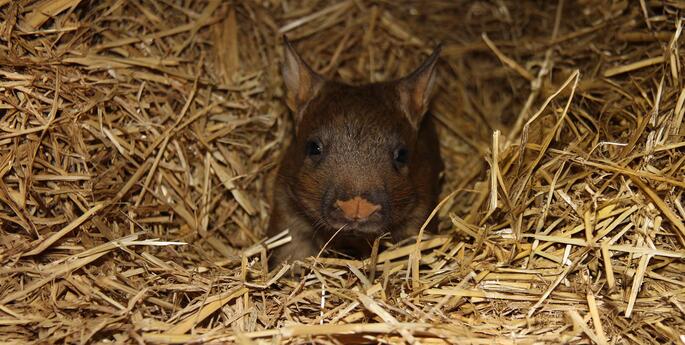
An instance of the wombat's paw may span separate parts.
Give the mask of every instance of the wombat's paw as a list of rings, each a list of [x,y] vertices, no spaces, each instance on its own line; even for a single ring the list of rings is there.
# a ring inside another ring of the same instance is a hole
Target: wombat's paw
[[[302,262],[298,260],[294,261],[290,260],[285,260],[276,265],[269,264],[271,270],[280,271],[285,264],[290,266],[287,272],[282,276],[292,280],[296,280],[304,277],[310,271],[309,266]]]

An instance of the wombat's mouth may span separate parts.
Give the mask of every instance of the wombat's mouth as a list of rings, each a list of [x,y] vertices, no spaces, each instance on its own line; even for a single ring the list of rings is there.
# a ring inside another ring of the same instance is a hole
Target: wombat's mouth
[[[383,226],[382,222],[356,221],[336,221],[332,220],[327,222],[330,227],[334,232],[340,230],[341,233],[353,233],[365,236],[364,237],[381,235],[385,227]]]

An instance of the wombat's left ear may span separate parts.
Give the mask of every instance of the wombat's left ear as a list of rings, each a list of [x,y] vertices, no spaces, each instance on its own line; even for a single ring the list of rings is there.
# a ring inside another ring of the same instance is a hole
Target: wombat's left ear
[[[414,128],[418,128],[429,106],[436,77],[435,69],[443,44],[439,44],[428,59],[417,69],[407,76],[399,80],[398,85],[401,106]]]
[[[321,77],[308,66],[297,53],[288,40],[287,37],[283,36],[285,61],[282,67],[282,72],[285,83],[287,94],[286,101],[288,106],[297,118],[304,105],[310,100],[315,97],[325,80]]]

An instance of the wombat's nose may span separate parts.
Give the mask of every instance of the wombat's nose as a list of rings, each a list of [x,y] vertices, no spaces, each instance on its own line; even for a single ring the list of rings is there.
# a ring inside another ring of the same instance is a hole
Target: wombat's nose
[[[355,196],[354,198],[344,201],[338,199],[335,203],[336,207],[342,211],[344,217],[349,220],[364,220],[375,213],[381,209],[381,206],[373,203],[359,196]]]

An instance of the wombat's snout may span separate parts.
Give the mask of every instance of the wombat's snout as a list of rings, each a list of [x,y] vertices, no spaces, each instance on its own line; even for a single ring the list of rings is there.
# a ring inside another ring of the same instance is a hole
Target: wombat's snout
[[[340,210],[346,219],[356,221],[361,220],[365,220],[376,212],[381,209],[381,206],[377,204],[374,204],[363,198],[359,196],[355,196],[354,198],[344,201],[340,200],[336,200],[335,204],[336,208]]]
[[[344,224],[351,225],[371,225],[382,222],[383,218],[383,214],[387,211],[383,208],[384,203],[385,193],[370,193],[372,194],[338,195],[334,200],[330,208],[329,218],[333,226],[340,226]]]

